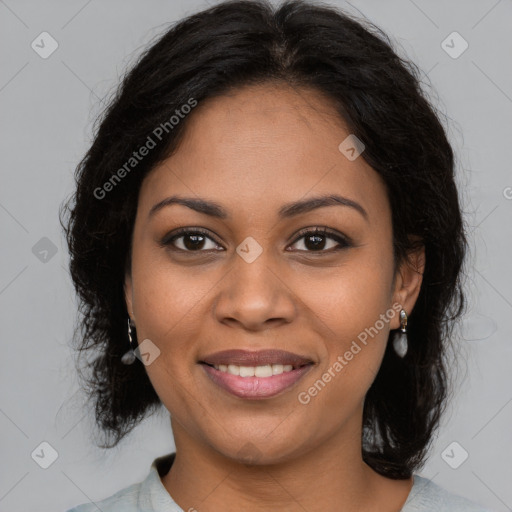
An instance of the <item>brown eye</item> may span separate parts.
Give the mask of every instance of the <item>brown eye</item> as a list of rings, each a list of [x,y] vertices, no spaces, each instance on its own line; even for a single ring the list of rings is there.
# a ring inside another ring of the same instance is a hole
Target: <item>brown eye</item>
[[[299,237],[295,240],[294,244],[303,239],[305,240],[302,244],[305,249],[297,249],[301,251],[314,252],[330,252],[348,247],[352,244],[343,236],[337,233],[328,230],[324,228],[317,228],[313,230],[304,230],[299,233]]]
[[[207,230],[182,228],[178,231],[165,236],[160,243],[163,246],[186,252],[204,252],[214,250],[218,250],[220,246],[212,237],[207,234]]]

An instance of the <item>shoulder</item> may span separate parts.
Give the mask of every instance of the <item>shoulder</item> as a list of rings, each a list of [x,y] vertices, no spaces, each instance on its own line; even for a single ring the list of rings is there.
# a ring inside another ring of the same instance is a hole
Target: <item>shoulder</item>
[[[113,495],[100,501],[81,504],[67,511],[68,512],[97,512],[99,508],[103,512],[115,512],[119,511],[128,512],[138,512],[138,505],[141,487],[141,483],[137,483],[129,486],[117,492]]]
[[[113,495],[100,501],[81,504],[65,512],[97,512],[99,509],[103,512],[153,512],[164,510],[171,512],[182,512],[182,509],[175,503],[162,484],[160,477],[160,473],[164,474],[169,469],[175,455],[174,453],[166,456],[160,457],[154,461],[146,478],[141,482],[133,484],[117,492]]]
[[[403,508],[400,512],[429,512],[433,510],[437,512],[493,512],[467,499],[452,493],[428,479],[414,474],[414,484]]]

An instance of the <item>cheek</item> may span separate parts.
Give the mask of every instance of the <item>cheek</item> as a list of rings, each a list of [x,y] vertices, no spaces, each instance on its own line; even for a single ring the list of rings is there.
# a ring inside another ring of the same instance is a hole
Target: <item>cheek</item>
[[[190,368],[190,363],[196,356],[197,347],[192,341],[200,338],[200,330],[204,322],[204,311],[201,313],[201,302],[211,288],[211,283],[199,278],[193,273],[180,271],[176,265],[171,265],[164,251],[140,248],[139,252],[133,256],[132,272],[134,296],[134,309],[137,321],[141,326],[137,331],[139,342],[148,337],[158,348],[161,354],[145,369],[156,392],[166,408],[170,411],[176,411],[179,417],[193,416],[195,400],[190,400],[193,379]],[[202,314],[202,321],[198,318]]]
[[[139,245],[138,252],[134,251],[132,271],[134,298],[134,306],[137,322],[141,327],[137,331],[138,340],[149,339],[159,348],[160,354],[154,362],[147,366],[146,370],[156,392],[169,410],[175,410],[188,406],[185,399],[189,394],[186,389],[192,377],[189,363],[197,358],[197,347],[193,340],[201,339],[201,329],[205,322],[205,315],[203,301],[211,290],[212,283],[206,277],[202,278],[194,272],[180,270],[177,265],[171,264],[164,250],[147,249]]]
[[[174,341],[179,345],[179,339],[186,336],[177,336],[178,332],[182,334],[186,330],[201,307],[201,302],[207,295],[212,286],[205,271],[202,279],[200,270],[195,271],[172,264],[164,249],[151,248],[146,240],[144,247],[141,243],[139,252],[134,255],[133,264],[134,301],[137,317],[147,330],[144,336],[164,344]]]
[[[371,251],[366,247],[356,251],[341,265],[333,268],[320,279],[305,279],[301,293],[310,309],[324,325],[327,333],[331,333],[330,339],[335,336],[341,340],[346,340],[348,336],[356,336],[367,327],[373,325],[381,313],[385,312],[390,306],[390,300],[392,296],[393,264],[391,257],[386,257],[386,251]]]
[[[362,399],[373,380],[380,366],[389,334],[390,320],[397,312],[391,308],[393,269],[392,257],[385,258],[386,251],[371,251],[366,248],[352,258],[345,264],[332,271],[328,277],[304,291],[308,306],[314,314],[313,319],[324,340],[326,353],[323,372],[330,372],[330,376],[326,375],[331,391],[322,398],[329,401],[329,396],[334,400]]]

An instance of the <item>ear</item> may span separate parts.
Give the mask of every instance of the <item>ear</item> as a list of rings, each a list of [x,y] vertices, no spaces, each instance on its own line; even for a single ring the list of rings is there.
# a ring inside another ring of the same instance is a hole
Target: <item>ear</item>
[[[393,297],[393,304],[398,303],[408,316],[413,309],[420,291],[425,265],[425,250],[423,245],[422,245],[408,252],[407,257],[400,266],[395,277],[395,283]],[[399,315],[397,313],[390,322],[390,329],[396,329],[400,327]]]

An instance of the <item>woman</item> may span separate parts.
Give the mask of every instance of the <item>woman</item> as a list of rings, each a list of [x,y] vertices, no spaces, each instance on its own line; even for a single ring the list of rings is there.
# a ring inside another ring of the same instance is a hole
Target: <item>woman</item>
[[[94,348],[99,354],[89,367],[88,382],[98,422],[111,448],[162,403],[169,412],[177,452],[155,459],[147,478],[96,504],[104,511],[380,511],[483,511],[477,506],[414,474],[424,461],[447,398],[446,345],[463,306],[461,278],[466,243],[454,175],[453,154],[440,121],[421,91],[418,69],[396,56],[383,32],[331,8],[291,0],[274,9],[264,2],[224,2],[181,21],[149,48],[125,78],[102,120],[92,145],[77,169],[77,189],[66,226],[73,280],[82,302],[81,352]],[[72,509],[81,512],[97,509],[93,503]]]

